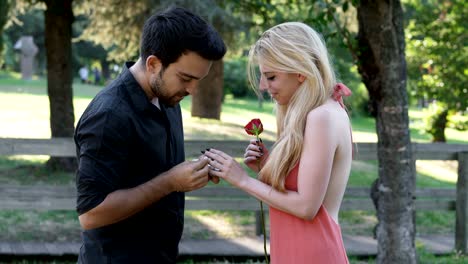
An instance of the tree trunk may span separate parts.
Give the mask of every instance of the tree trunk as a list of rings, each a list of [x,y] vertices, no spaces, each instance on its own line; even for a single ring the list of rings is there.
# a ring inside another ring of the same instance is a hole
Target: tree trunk
[[[8,19],[8,13],[10,9],[10,4],[8,0],[0,0],[0,7],[1,5],[0,12],[0,68],[3,64],[4,59],[2,55],[3,55],[3,50],[4,42],[3,35],[4,27]]]
[[[378,250],[377,263],[417,263],[414,240],[415,234],[414,214],[415,210],[413,199],[415,188],[415,165],[413,160],[409,130],[408,103],[406,88],[406,75],[405,46],[403,23],[403,13],[400,1],[396,0],[360,0],[358,10],[359,31],[358,35],[359,59],[359,71],[368,90],[376,115],[376,126],[378,138],[378,148],[379,178],[373,195],[377,203],[377,214],[379,222],[376,231],[378,242]]]
[[[110,79],[110,68],[109,62],[105,59],[104,59],[100,61],[101,67],[102,79],[103,79],[105,83]]]
[[[204,118],[215,119],[219,120],[220,116],[223,93],[223,60],[213,62],[209,74],[201,81],[196,93],[192,95],[192,100],[191,113],[192,117],[199,117]]]
[[[72,25],[74,18],[72,8],[72,0],[45,0],[46,5],[45,16],[45,41],[47,61],[47,84],[50,107],[50,124],[52,137],[72,137],[74,130],[74,116],[72,84],[72,48],[71,44],[72,30]],[[75,170],[77,165],[75,158],[67,158],[51,157],[47,163],[48,167],[55,169]]]

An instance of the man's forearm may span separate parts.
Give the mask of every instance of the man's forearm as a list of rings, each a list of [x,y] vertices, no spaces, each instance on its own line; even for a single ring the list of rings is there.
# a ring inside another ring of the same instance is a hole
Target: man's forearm
[[[97,206],[85,213],[79,216],[80,223],[83,229],[93,229],[115,223],[125,219],[135,214],[174,191],[174,188],[169,180],[170,176],[170,171],[162,174],[145,183],[133,188],[118,190],[111,193]]]

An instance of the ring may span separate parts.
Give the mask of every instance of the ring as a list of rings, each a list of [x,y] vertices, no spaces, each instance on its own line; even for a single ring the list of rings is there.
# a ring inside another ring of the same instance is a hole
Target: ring
[[[208,163],[208,167],[212,170],[217,171],[215,172],[220,172],[221,170],[220,169],[213,166],[209,164]]]

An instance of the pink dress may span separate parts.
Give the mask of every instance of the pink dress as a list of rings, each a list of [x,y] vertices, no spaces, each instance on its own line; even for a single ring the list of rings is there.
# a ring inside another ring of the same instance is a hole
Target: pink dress
[[[303,220],[297,217],[274,208],[270,206],[270,256],[272,264],[310,264],[314,263],[325,264],[334,264],[349,263],[343,243],[340,226],[329,215],[325,207],[322,205],[314,219],[310,221]],[[299,165],[296,166],[287,177],[285,183],[286,189],[293,191],[297,191],[297,181]]]

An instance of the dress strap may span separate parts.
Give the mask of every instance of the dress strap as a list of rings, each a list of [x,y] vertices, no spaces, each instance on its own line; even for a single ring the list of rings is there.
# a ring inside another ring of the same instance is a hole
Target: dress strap
[[[342,83],[337,83],[334,88],[334,93],[333,91],[332,98],[339,103],[343,108],[346,108],[343,102],[343,96],[350,96],[352,93],[350,89],[345,85]]]

